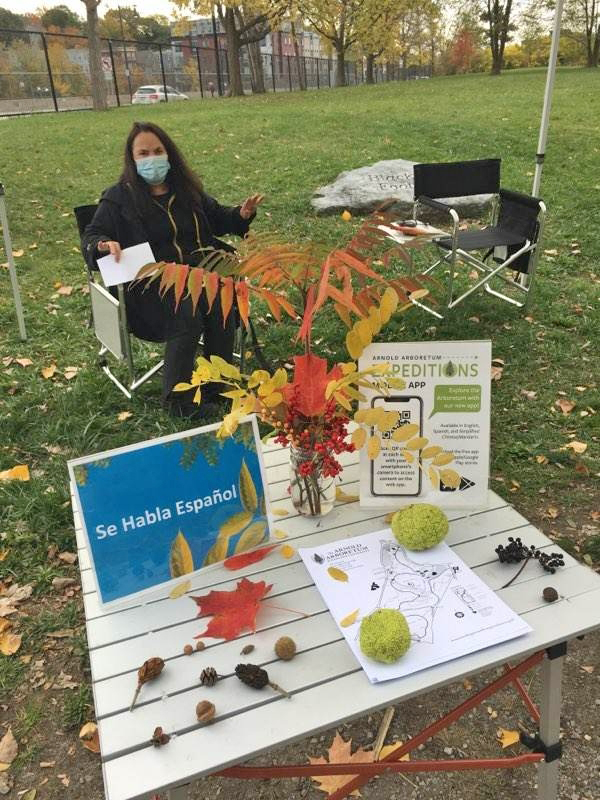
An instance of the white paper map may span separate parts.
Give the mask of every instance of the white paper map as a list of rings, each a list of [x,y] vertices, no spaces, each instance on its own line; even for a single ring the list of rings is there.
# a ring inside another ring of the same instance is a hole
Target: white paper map
[[[299,553],[336,622],[371,682],[375,683],[403,676],[528,633],[532,629],[509,607],[445,544],[420,552],[408,551],[399,545],[388,527],[383,530],[310,549],[300,549]],[[409,651],[396,663],[389,665],[374,661],[362,655],[358,640],[361,619],[379,608],[398,609],[404,614],[410,627],[412,642]],[[341,570],[349,577],[347,581],[336,580],[327,572],[331,566]],[[341,627],[339,622],[358,609],[357,621],[347,627]]]

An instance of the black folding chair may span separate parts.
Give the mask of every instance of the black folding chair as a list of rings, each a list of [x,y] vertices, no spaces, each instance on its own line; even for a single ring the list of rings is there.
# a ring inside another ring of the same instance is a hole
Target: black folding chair
[[[134,391],[161,369],[164,363],[162,359],[156,363],[140,377],[136,379],[133,355],[132,340],[127,319],[124,284],[118,284],[115,288],[116,296],[107,290],[102,283],[99,270],[90,268],[86,263],[91,306],[92,326],[101,346],[98,355],[98,363],[103,372],[120,390],[130,400]],[[77,206],[74,210],[80,238],[91,221],[97,208],[96,204]],[[126,364],[128,379],[125,385],[112,371],[106,358],[109,354]]]
[[[439,258],[422,272],[427,274],[441,267],[448,270],[446,308],[453,308],[474,292],[482,288],[489,294],[519,307],[526,307],[530,299],[541,245],[546,208],[541,199],[500,188],[500,159],[486,159],[466,162],[419,164],[414,165],[414,218],[418,219],[419,207],[425,206],[451,216],[452,232],[448,235],[436,237],[431,242],[441,253]],[[451,202],[441,202],[440,198],[447,199],[484,194],[493,196],[491,224],[482,230],[459,230],[460,219]],[[474,268],[484,276],[458,297],[454,297],[454,278],[456,266],[460,262]],[[525,303],[488,286],[495,277],[525,295]],[[427,308],[434,316],[441,317],[439,313]],[[479,251],[484,251],[482,256],[473,255]],[[511,275],[501,274],[508,269]]]

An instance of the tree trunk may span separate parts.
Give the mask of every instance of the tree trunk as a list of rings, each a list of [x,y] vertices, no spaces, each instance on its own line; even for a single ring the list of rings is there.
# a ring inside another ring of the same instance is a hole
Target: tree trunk
[[[235,20],[234,9],[228,7],[223,10],[219,5],[219,16],[225,29],[227,45],[227,52],[229,79],[229,85],[227,94],[231,96],[244,96],[241,72],[240,59],[240,49],[239,34]]]
[[[86,8],[88,32],[88,45],[90,78],[92,97],[92,101],[94,110],[107,110],[108,106],[106,88],[106,82],[102,66],[101,53],[101,45],[97,30],[98,20],[97,8],[100,0],[84,0]]]
[[[257,94],[261,94],[266,92],[262,57],[260,50],[260,42],[252,42],[248,45],[248,49],[253,87],[253,92]]]
[[[336,79],[335,83],[336,87],[347,86],[345,68],[345,52],[343,46],[336,42],[336,62],[337,66],[336,73]]]
[[[502,56],[497,52],[493,52],[492,57],[491,75],[500,75],[502,67]]]
[[[300,90],[306,90],[306,83],[301,55],[294,22],[291,20],[291,34],[294,46],[295,57]]]
[[[375,56],[372,52],[366,56],[366,84],[374,84],[374,68]]]

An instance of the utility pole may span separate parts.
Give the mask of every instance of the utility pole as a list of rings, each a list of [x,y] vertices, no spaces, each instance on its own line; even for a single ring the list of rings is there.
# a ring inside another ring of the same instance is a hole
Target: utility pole
[[[215,15],[213,6],[212,15],[212,24],[213,36],[215,55],[216,71],[218,91],[219,96],[222,96],[223,92],[221,73],[219,52],[217,30]]]
[[[126,43],[125,42],[124,28],[122,10],[119,4],[118,10],[122,40],[125,65],[125,73],[127,78],[129,95],[130,97],[130,104],[132,100],[132,90],[129,67]]]

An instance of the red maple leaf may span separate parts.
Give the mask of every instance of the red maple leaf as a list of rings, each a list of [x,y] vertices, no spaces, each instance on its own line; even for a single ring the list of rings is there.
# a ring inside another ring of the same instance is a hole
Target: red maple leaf
[[[277,544],[264,547],[257,550],[242,553],[228,557],[223,563],[224,567],[231,570],[236,570],[263,560],[271,552],[280,545]]]
[[[260,600],[272,589],[272,584],[267,585],[265,581],[254,582],[243,577],[238,583],[235,590],[227,591],[218,591],[212,590],[206,595],[191,597],[199,607],[198,617],[213,615],[205,631],[193,638],[209,637],[230,640],[235,638],[246,628],[254,632],[256,628],[256,616],[260,606]]]
[[[295,368],[293,382],[284,388],[285,397],[288,403],[294,394],[297,401],[298,412],[307,417],[318,415],[324,412],[326,405],[325,391],[328,383],[332,380],[340,378],[342,374],[341,369],[337,364],[327,373],[327,360],[309,353],[309,354],[294,357]]]

